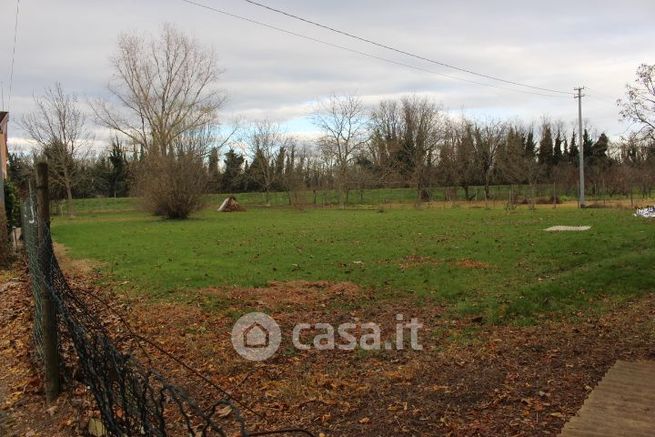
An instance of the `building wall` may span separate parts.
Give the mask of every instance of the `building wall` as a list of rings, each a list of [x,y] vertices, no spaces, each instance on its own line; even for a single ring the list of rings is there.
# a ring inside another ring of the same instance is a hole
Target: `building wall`
[[[0,179],[6,179],[7,174],[8,160],[8,145],[7,143],[8,139],[7,137],[8,113],[4,112],[0,112]]]
[[[7,149],[6,138],[4,132],[0,132],[0,179],[5,179],[7,174],[7,168],[8,162]]]
[[[7,178],[8,162],[7,134],[6,136],[7,128],[7,119],[5,116],[4,120],[0,121],[0,190],[0,214],[2,214],[2,218],[4,218],[4,180]]]

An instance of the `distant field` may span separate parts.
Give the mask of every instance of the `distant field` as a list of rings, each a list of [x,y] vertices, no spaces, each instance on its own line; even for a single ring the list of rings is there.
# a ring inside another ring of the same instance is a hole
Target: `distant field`
[[[378,188],[374,189],[353,190],[349,193],[347,205],[352,206],[376,206],[388,204],[405,203],[410,204],[416,201],[416,191],[411,188]],[[84,214],[98,212],[104,213],[129,211],[139,209],[139,203],[137,198],[89,198],[75,200],[76,212]],[[293,193],[294,201],[300,202],[301,206],[329,206],[338,204],[338,194],[333,190],[322,190],[315,193],[308,191]],[[248,193],[235,193],[238,200],[244,207],[260,207],[266,205],[265,193],[257,192]],[[507,202],[510,190],[510,186],[492,186],[490,190],[492,199],[488,202],[493,206],[500,206]],[[290,206],[289,194],[285,192],[271,192],[269,196],[270,205],[279,207]],[[587,192],[588,201],[612,202],[617,201],[630,202],[625,196],[594,195]],[[549,185],[537,186],[535,196],[543,202],[553,195],[553,187]],[[217,208],[229,193],[207,195],[207,206]],[[470,200],[479,202],[484,200],[484,188],[480,186],[474,186],[469,189]],[[520,202],[529,197],[529,188],[525,186],[513,186],[514,197]],[[437,202],[445,200],[446,188],[432,188],[430,192],[433,200]],[[575,194],[558,191],[556,196],[563,202],[575,202],[577,198]],[[466,198],[464,190],[460,187],[449,188],[451,195],[455,195],[459,202],[464,202]],[[53,214],[62,214],[66,212],[64,202],[57,202],[52,209]],[[637,203],[644,203],[643,199],[636,193],[633,200]]]
[[[416,209],[411,207],[387,209],[381,214],[377,209],[311,209],[303,211],[286,208],[253,208],[244,213],[220,214],[209,208],[188,221],[165,221],[134,210],[134,201],[126,199],[94,199],[78,203],[79,216],[72,219],[56,217],[53,222],[53,237],[68,248],[70,257],[100,260],[103,270],[111,281],[129,281],[124,288],[156,298],[176,299],[176,290],[231,286],[246,287],[263,286],[270,281],[308,280],[347,281],[372,289],[379,296],[410,294],[440,302],[459,314],[481,314],[492,320],[531,318],[540,313],[602,306],[603,299],[615,300],[655,290],[655,276],[651,273],[655,260],[655,240],[654,223],[632,217],[629,210],[557,208],[543,207],[531,212],[525,207],[508,213],[502,208],[490,209],[459,207]],[[592,225],[590,232],[546,233],[542,229],[554,225]],[[249,196],[239,197],[247,205]]]

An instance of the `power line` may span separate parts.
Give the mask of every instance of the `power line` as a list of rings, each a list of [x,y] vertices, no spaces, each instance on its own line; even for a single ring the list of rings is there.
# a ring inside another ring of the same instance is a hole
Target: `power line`
[[[408,56],[451,69],[480,77],[513,85],[537,90],[561,94],[571,95],[570,92],[535,86],[501,78],[500,77],[478,72],[441,61],[433,59],[404,50],[360,36],[326,25],[299,16],[258,2],[253,0],[242,0],[252,5],[263,8],[268,10],[336,33],[370,44]]]
[[[10,69],[10,74],[9,89],[7,109],[10,110],[13,87],[14,68],[17,40],[18,27],[18,23],[20,8],[20,0],[17,0],[16,5],[15,21],[12,54],[11,64]]]
[[[508,91],[541,96],[546,97],[564,97],[564,96],[540,93],[532,91],[506,87],[488,83],[481,82],[459,77],[445,74],[414,65],[399,61],[394,60],[355,49],[326,41],[256,20],[239,15],[208,5],[191,0],[181,0],[182,2],[220,14],[243,21],[293,36],[318,43],[327,46],[392,64],[444,77],[453,80],[457,80],[481,86],[484,86]]]

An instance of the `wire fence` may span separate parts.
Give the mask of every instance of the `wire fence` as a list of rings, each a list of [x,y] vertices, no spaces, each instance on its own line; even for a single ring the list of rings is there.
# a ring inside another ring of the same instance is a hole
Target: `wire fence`
[[[79,378],[93,392],[106,434],[116,436],[174,436],[178,435],[205,436],[253,436],[273,434],[302,435],[313,436],[310,432],[300,429],[249,432],[242,410],[261,416],[180,359],[168,353],[155,343],[137,334],[107,302],[92,293],[72,289],[63,274],[54,252],[48,223],[41,223],[36,212],[36,198],[31,194],[22,204],[23,235],[35,304],[34,338],[37,359],[43,363],[47,354],[45,325],[41,322],[49,298],[57,316],[56,330],[61,338],[59,348],[71,347],[77,358],[75,366]],[[185,384],[196,388],[195,392],[204,394],[198,403],[183,389],[170,381],[156,369],[152,350],[157,350],[157,358],[164,357],[183,371]],[[101,320],[118,319],[122,326],[120,335],[113,337]]]

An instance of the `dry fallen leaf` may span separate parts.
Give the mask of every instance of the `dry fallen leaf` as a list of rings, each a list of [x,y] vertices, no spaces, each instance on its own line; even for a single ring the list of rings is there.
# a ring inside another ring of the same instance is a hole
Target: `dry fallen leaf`
[[[226,406],[218,410],[217,411],[217,416],[222,418],[223,417],[227,417],[232,412],[232,408],[230,406]]]

